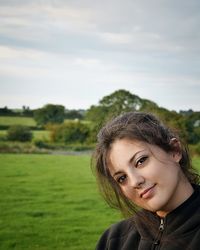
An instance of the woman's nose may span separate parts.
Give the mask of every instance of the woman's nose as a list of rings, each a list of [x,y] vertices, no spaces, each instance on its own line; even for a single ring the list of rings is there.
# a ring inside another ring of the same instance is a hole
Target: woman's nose
[[[130,185],[134,188],[140,188],[140,187],[145,181],[144,177],[141,175],[137,173],[130,173],[129,175],[129,179]]]

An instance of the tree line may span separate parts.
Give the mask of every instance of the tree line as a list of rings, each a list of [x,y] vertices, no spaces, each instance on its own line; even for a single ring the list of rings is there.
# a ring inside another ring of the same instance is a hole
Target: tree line
[[[30,110],[28,107],[24,106],[22,110],[22,115],[29,114],[35,119],[37,126],[49,129],[52,131],[51,138],[53,142],[61,141],[64,143],[76,141],[83,143],[87,141],[95,142],[97,133],[100,127],[111,118],[122,113],[132,111],[137,111],[152,112],[164,121],[172,128],[178,130],[187,143],[192,144],[198,144],[200,141],[200,112],[195,112],[191,110],[177,112],[168,110],[147,99],[143,99],[126,90],[120,89],[102,98],[97,105],[93,105],[87,110],[66,110],[63,105],[48,104],[36,110]],[[10,110],[8,108],[0,109],[0,115],[5,115],[5,113],[9,114]],[[65,119],[69,119],[76,120],[76,122],[63,123]],[[82,120],[88,121],[88,123],[81,122]]]
[[[192,144],[196,144],[200,142],[200,112],[195,112],[191,110],[178,112],[174,111],[170,111],[162,107],[159,107],[156,103],[151,101],[147,99],[143,99],[138,96],[133,94],[128,91],[124,90],[118,90],[110,95],[104,97],[99,101],[98,105],[94,105],[87,111],[86,116],[88,120],[94,121],[94,129],[96,133],[102,125],[111,118],[124,112],[135,111],[152,112],[156,115],[173,129],[178,131],[181,136],[187,143]]]
[[[38,109],[30,109],[29,106],[22,106],[22,109],[10,109],[6,106],[2,108],[0,108],[0,116],[8,116],[19,117],[17,116],[26,117],[31,117],[35,118],[39,112],[39,117],[41,113],[41,116],[44,114],[42,113],[45,109],[48,112],[52,113],[54,109],[55,110],[60,109],[60,108],[64,110],[62,111],[64,112],[60,113],[63,117],[63,119],[83,119],[84,117],[85,110],[79,109],[81,110],[69,109],[65,109],[65,107],[61,105],[48,104],[43,107]],[[41,118],[37,118],[40,120],[40,119],[42,120]],[[46,122],[45,118],[44,121],[45,122]]]

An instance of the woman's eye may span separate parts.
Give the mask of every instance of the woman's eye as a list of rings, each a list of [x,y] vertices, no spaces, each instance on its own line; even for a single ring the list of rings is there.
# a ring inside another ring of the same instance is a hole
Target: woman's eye
[[[136,167],[137,167],[141,165],[145,162],[148,157],[146,155],[145,157],[141,157],[136,163]]]
[[[126,179],[126,175],[122,175],[124,176],[120,176],[117,180],[118,183],[122,184]]]

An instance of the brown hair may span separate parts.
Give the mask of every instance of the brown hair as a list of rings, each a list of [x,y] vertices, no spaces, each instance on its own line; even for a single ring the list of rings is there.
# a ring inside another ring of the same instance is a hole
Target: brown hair
[[[100,191],[106,201],[110,206],[121,210],[121,211],[126,217],[132,216],[138,209],[122,192],[119,186],[110,174],[107,162],[108,154],[112,144],[118,139],[128,138],[129,139],[142,141],[159,147],[166,152],[174,151],[174,147],[171,142],[172,138],[176,138],[180,143],[180,151],[182,155],[182,159],[180,161],[180,165],[184,174],[190,182],[190,183],[195,184],[199,183],[199,176],[192,167],[188,151],[186,146],[180,139],[177,133],[174,132],[166,126],[152,114],[140,112],[128,112],[117,117],[110,121],[102,128],[97,136],[98,140],[92,160],[92,164]]]

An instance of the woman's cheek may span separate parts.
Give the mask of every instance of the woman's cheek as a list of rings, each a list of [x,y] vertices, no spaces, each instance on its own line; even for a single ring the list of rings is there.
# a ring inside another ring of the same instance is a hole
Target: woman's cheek
[[[134,193],[133,189],[130,190],[129,188],[122,188],[122,191],[127,198],[133,201],[136,199],[136,195]]]

